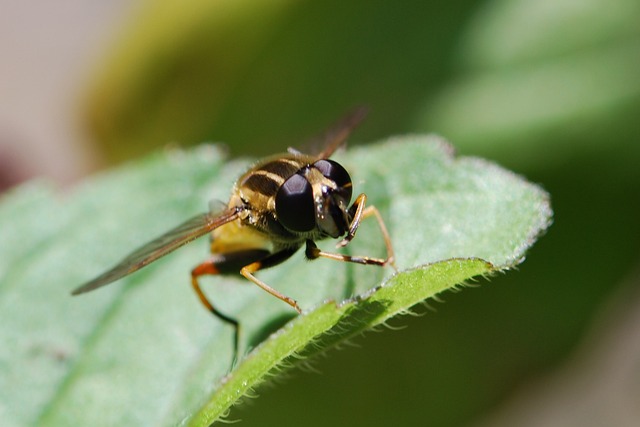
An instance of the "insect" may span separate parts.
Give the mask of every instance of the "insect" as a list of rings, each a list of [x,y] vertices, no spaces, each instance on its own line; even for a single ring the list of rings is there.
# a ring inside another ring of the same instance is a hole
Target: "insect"
[[[219,311],[210,301],[201,289],[199,278],[204,275],[240,274],[270,294],[290,305],[300,314],[301,309],[295,300],[281,293],[255,276],[258,271],[277,265],[288,259],[304,245],[307,259],[326,258],[353,263],[395,267],[393,250],[390,237],[381,215],[374,206],[366,206],[366,195],[361,193],[349,207],[352,196],[352,180],[344,167],[329,158],[345,141],[355,126],[364,118],[365,110],[359,109],[349,115],[328,134],[326,147],[317,155],[307,155],[291,149],[288,153],[266,158],[256,164],[240,177],[234,187],[228,204],[218,212],[205,213],[194,217],[131,253],[111,269],[73,290],[72,295],[85,293],[106,285],[134,272],[201,236],[211,233],[211,257],[194,268],[191,273],[192,287],[203,305],[215,316],[234,327],[236,354],[238,349],[239,321]],[[344,247],[353,239],[362,220],[370,215],[376,218],[385,243],[387,254],[386,259],[326,252],[317,247],[314,241],[342,237],[337,247]]]

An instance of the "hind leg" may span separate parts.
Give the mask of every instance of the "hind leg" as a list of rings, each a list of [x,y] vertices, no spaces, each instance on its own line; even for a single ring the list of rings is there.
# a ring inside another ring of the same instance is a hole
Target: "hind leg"
[[[222,313],[211,303],[202,290],[198,280],[199,276],[208,275],[239,273],[270,294],[290,305],[300,313],[301,309],[293,299],[282,294],[259,279],[254,275],[257,271],[274,266],[284,261],[294,254],[299,249],[295,247],[273,253],[260,249],[250,249],[237,251],[224,254],[216,254],[208,260],[202,263],[192,270],[192,286],[204,306],[214,315],[224,322],[234,327],[234,339],[235,357],[237,357],[239,346],[239,338],[240,326],[237,320]]]
[[[234,358],[237,356],[239,345],[239,322],[235,319],[226,315],[218,310],[209,300],[202,290],[198,278],[205,275],[214,275],[236,273],[244,266],[255,262],[260,259],[269,257],[269,251],[265,250],[255,250],[244,250],[222,254],[218,254],[195,267],[191,273],[191,280],[193,289],[201,302],[208,311],[224,322],[230,325],[234,328],[234,347],[235,351]]]

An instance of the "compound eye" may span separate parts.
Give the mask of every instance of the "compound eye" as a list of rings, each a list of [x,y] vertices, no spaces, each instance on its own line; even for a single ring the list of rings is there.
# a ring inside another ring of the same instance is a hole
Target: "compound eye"
[[[325,177],[335,182],[340,191],[348,204],[351,199],[352,193],[352,182],[350,176],[343,166],[332,160],[326,159],[322,159],[315,162],[313,166],[319,170]]]
[[[307,232],[313,230],[316,226],[314,203],[312,186],[303,175],[295,174],[285,181],[276,194],[275,204],[276,214],[278,219],[283,226],[292,231],[299,232]]]

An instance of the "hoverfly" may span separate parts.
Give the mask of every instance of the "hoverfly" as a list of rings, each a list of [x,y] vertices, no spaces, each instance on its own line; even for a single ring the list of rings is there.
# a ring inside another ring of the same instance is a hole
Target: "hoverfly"
[[[191,282],[194,290],[203,305],[215,316],[234,327],[236,354],[238,349],[239,321],[217,310],[203,292],[198,279],[203,275],[240,274],[270,294],[290,305],[300,314],[301,309],[296,301],[273,288],[255,276],[258,271],[281,263],[289,258],[304,245],[306,258],[313,260],[322,257],[340,261],[382,266],[391,265],[395,270],[394,255],[390,237],[381,215],[374,206],[366,206],[366,194],[360,194],[349,208],[352,195],[352,181],[344,167],[329,158],[346,140],[350,133],[366,114],[365,109],[359,109],[349,115],[327,135],[327,145],[318,155],[306,155],[292,149],[287,153],[266,158],[258,162],[239,178],[234,187],[228,204],[221,211],[199,214],[131,253],[111,269],[73,290],[72,295],[82,294],[106,285],[134,272],[201,236],[211,232],[211,257],[194,268],[191,273]],[[373,215],[376,219],[385,242],[387,254],[386,259],[327,252],[320,249],[314,242],[322,239],[343,237],[336,248],[345,247],[354,237],[362,219]]]

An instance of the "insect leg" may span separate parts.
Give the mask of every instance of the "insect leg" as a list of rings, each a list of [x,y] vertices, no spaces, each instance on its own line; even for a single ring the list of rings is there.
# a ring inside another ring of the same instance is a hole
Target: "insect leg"
[[[254,262],[242,268],[240,272],[243,276],[270,294],[285,302],[295,309],[298,313],[302,312],[296,301],[271,287],[259,279],[254,275],[257,271],[276,265],[284,261],[294,254],[298,250],[298,246],[293,248],[285,249],[270,255],[263,259]]]
[[[224,254],[216,254],[193,269],[191,273],[193,288],[203,305],[214,315],[224,322],[230,324],[234,329],[234,342],[235,356],[237,356],[239,345],[239,324],[237,320],[222,313],[215,308],[208,299],[202,290],[198,281],[198,277],[205,275],[216,275],[221,274],[236,273],[240,267],[248,262],[253,262],[258,259],[268,257],[269,252],[265,250],[243,250]]]
[[[338,261],[357,263],[357,264],[385,266],[390,261],[387,259],[383,259],[364,256],[354,256],[343,254],[322,251],[312,240],[307,240],[306,245],[305,254],[308,259],[313,260],[320,257],[332,259]]]
[[[363,218],[364,211],[367,195],[363,193],[358,196],[353,204],[349,210],[353,218],[350,225],[348,230],[347,235],[342,241],[338,243],[337,247],[344,247],[354,238],[360,223]]]
[[[346,246],[355,236],[357,230],[362,220],[373,215],[375,216],[384,240],[387,253],[387,257],[382,265],[391,265],[396,271],[395,261],[395,257],[391,239],[383,219],[380,213],[376,207],[372,205],[365,207],[366,201],[366,194],[362,193],[357,198],[351,208],[354,211],[352,220],[346,237],[336,245],[338,248]],[[321,257],[326,255],[317,255]],[[351,262],[358,262],[356,261],[348,261]]]

